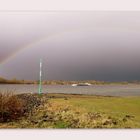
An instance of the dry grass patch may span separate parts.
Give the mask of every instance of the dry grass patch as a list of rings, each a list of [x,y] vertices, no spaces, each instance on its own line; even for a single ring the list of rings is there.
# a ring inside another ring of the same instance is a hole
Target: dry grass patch
[[[24,111],[24,101],[21,99],[20,99],[15,95],[11,92],[7,92],[3,93],[0,92],[0,122],[5,122],[9,121],[16,120],[23,115]]]

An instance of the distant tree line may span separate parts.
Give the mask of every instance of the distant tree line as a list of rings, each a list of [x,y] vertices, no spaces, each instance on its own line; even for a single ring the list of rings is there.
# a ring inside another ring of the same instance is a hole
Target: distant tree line
[[[133,83],[136,84],[140,84],[140,81],[130,81],[114,82],[103,81],[91,80],[80,80],[74,81],[58,80],[43,80],[42,83],[44,85],[68,85],[82,83],[89,83],[94,85],[98,85],[102,84],[100,85],[107,84],[129,84]],[[37,84],[39,83],[38,79],[37,81],[29,80],[17,80],[16,78],[12,79],[8,80],[10,79],[7,79],[0,77],[0,84]]]
[[[12,79],[8,80],[10,79],[7,79],[0,77],[0,84],[33,84],[35,82],[31,81],[19,80],[15,79],[17,78]]]

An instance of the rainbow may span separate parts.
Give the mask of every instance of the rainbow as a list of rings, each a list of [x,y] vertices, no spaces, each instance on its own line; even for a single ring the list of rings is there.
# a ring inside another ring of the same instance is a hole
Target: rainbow
[[[68,31],[63,31],[55,33],[50,34],[42,37],[36,40],[34,40],[34,41],[27,44],[23,46],[20,46],[19,49],[18,49],[8,57],[1,61],[0,63],[1,65],[6,63],[16,56],[17,54],[21,52],[30,47],[32,47],[41,43],[42,42],[52,38],[61,34],[69,32],[70,32],[74,31],[72,30]]]
[[[39,44],[44,41],[52,37],[50,36],[52,35],[48,35],[44,37],[42,37],[36,40],[25,45],[20,47],[19,45],[19,48],[17,50],[8,57],[2,61],[1,60],[0,64],[4,64],[11,60],[13,58],[19,53],[30,47],[32,47],[38,44]]]
[[[42,42],[54,37],[64,33],[71,32],[82,31],[85,29],[81,28],[77,28],[79,29],[64,30],[66,31],[57,32],[44,36],[38,39],[23,46],[19,47],[19,49],[18,49],[8,57],[1,61],[0,64],[5,64],[6,63],[13,58],[19,53],[23,51],[23,50],[41,43]],[[129,31],[131,31],[129,30],[131,29],[128,30],[126,27],[125,29],[127,31]],[[88,27],[90,28],[85,28],[88,29],[94,29],[92,28]],[[133,31],[136,32],[135,30],[131,30],[132,32]],[[99,29],[101,29],[100,27]],[[122,29],[124,30],[124,28]],[[116,28],[117,30],[117,27]]]

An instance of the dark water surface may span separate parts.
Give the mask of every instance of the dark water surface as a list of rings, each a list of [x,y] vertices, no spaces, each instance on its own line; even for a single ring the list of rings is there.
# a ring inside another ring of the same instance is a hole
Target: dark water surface
[[[81,86],[73,87],[69,85],[44,85],[42,86],[43,90],[43,93],[66,93],[81,94],[85,94],[102,95],[119,96],[140,96],[140,85],[137,85],[132,84],[128,85],[99,85],[85,86]],[[38,85],[18,85],[14,84],[2,85],[1,83],[0,87],[0,91],[7,91],[5,90],[11,91],[15,91],[15,92],[20,94],[21,93],[37,93],[38,91]]]

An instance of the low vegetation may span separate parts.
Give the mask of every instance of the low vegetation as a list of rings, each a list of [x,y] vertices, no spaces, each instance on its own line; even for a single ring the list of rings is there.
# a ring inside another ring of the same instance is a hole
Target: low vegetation
[[[70,94],[44,94],[40,95],[36,94],[22,94],[18,95],[1,93],[0,96],[0,128],[140,128],[140,110],[139,112],[140,104],[140,97],[121,97],[101,96]]]
[[[11,93],[5,92],[7,93],[0,93],[0,120],[1,122],[5,122],[15,120],[19,118],[21,115],[22,117],[23,111],[23,104],[24,104],[22,100],[18,99],[17,96],[16,96]]]
[[[77,81],[73,81],[57,80],[49,80],[45,81],[46,80],[42,81],[42,84],[45,85],[69,85],[81,83],[89,83],[94,85],[98,85],[111,84],[126,84],[124,85],[129,84],[140,84],[140,81],[131,81],[127,82],[129,81],[115,82],[100,81],[96,80],[87,80]],[[0,84],[38,84],[39,82],[40,81],[26,80],[17,80],[16,78],[12,79],[11,80],[0,77]]]
[[[39,98],[35,96],[28,96],[28,94],[16,95],[9,91],[6,91],[8,92],[2,93],[0,91],[0,122],[4,123],[7,122],[15,121],[20,119],[21,117],[26,116],[31,112],[33,108],[39,106],[41,103],[40,98]]]
[[[16,78],[12,79],[8,80],[10,79],[7,79],[0,77],[0,84],[34,84],[36,82],[32,81],[28,81],[26,80],[27,81],[23,80],[17,80]]]

